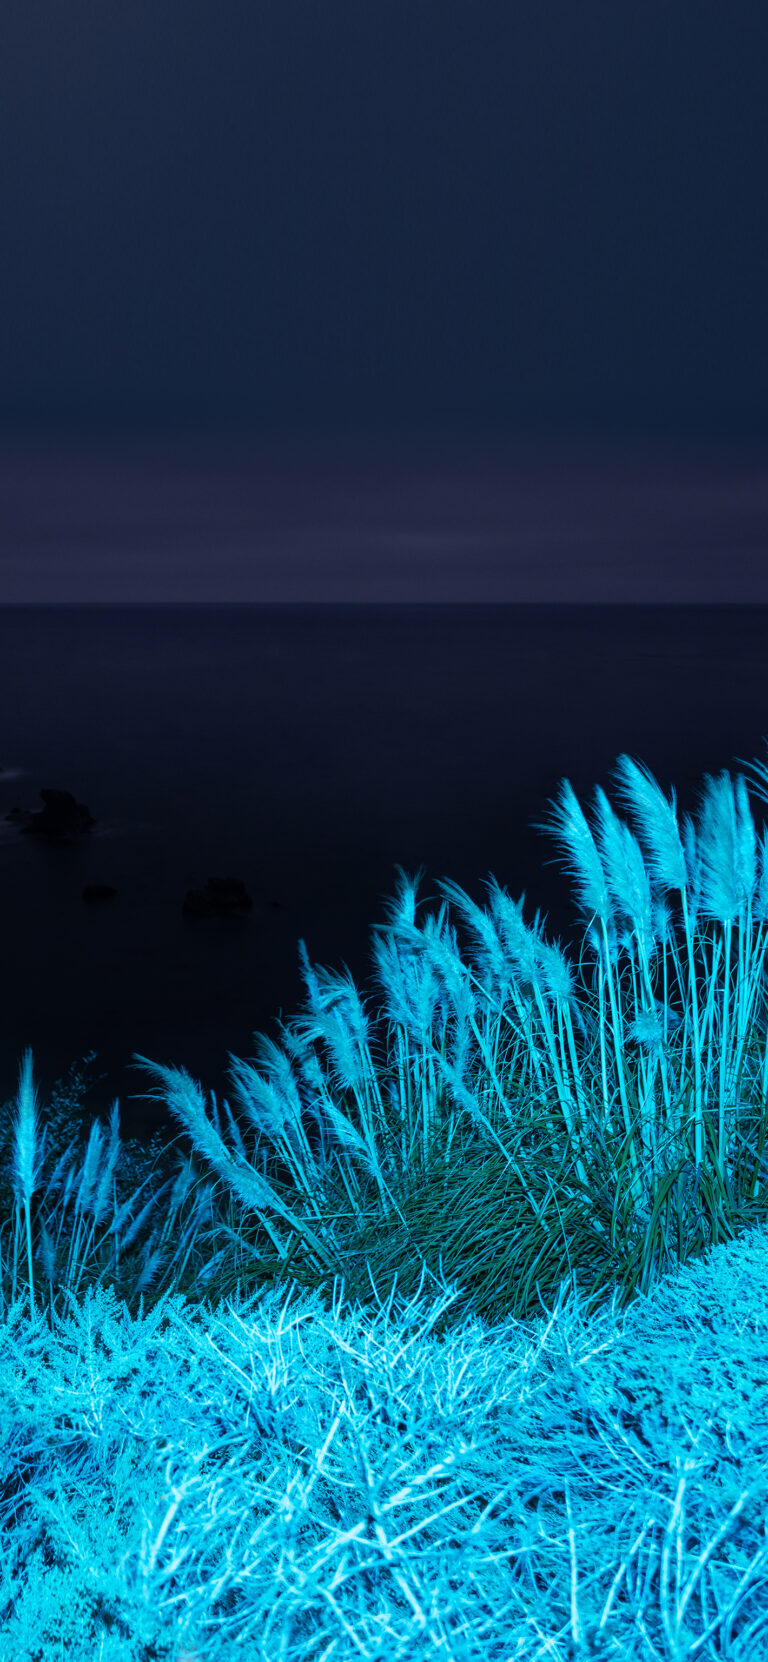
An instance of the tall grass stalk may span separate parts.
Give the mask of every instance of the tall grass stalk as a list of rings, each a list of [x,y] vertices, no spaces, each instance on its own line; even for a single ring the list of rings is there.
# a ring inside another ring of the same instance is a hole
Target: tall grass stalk
[[[33,1080],[33,1052],[28,1048],[24,1054],[20,1070],[14,1152],[14,1187],[17,1205],[23,1205],[24,1212],[27,1256],[28,1289],[31,1319],[34,1320],[35,1312],[30,1203],[36,1187],[37,1177],[35,1154],[37,1132],[36,1117],[37,1100]],[[16,1230],[14,1236],[14,1277],[16,1266]]]

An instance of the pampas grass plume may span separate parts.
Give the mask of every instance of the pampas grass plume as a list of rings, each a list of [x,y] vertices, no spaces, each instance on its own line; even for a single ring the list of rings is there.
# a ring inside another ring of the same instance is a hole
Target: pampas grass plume
[[[13,1181],[17,1199],[29,1203],[37,1185],[37,1178],[35,1170],[35,1152],[37,1132],[36,1115],[36,1092],[33,1082],[33,1060],[32,1051],[29,1047],[24,1053],[21,1067],[17,1102],[18,1108],[15,1130]]]

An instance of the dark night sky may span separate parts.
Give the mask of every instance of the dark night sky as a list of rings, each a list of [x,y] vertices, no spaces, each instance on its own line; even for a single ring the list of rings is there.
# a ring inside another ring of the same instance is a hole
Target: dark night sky
[[[716,0],[322,0],[4,0],[0,20],[0,489],[0,599],[341,598],[763,598],[767,522],[768,234],[766,227],[768,8]],[[699,572],[692,564],[697,525],[710,536]],[[568,534],[595,558],[574,571]],[[617,442],[641,447],[621,461]]]

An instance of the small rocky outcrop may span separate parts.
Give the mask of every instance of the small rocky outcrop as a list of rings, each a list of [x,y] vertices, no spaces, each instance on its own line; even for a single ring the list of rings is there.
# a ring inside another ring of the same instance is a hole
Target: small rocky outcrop
[[[209,877],[203,889],[189,889],[182,904],[182,913],[187,916],[227,916],[251,910],[253,906],[253,901],[241,880],[232,877],[222,878]]]
[[[9,821],[19,823],[22,834],[31,834],[54,838],[67,837],[84,833],[97,823],[85,804],[78,803],[72,793],[60,789],[42,788],[39,793],[45,805],[42,810],[35,812],[14,807],[5,817]]]
[[[107,883],[93,883],[85,886],[82,890],[82,899],[91,904],[99,905],[117,895],[117,888]]]

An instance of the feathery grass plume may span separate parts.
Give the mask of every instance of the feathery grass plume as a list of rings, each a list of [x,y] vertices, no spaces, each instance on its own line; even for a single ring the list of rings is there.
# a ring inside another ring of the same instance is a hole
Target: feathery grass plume
[[[36,1170],[35,1155],[37,1132],[36,1112],[37,1106],[36,1088],[33,1082],[33,1052],[29,1047],[24,1053],[20,1069],[17,1103],[18,1110],[15,1129],[13,1176],[14,1188],[18,1201],[28,1204],[37,1186],[39,1167],[39,1162]]]
[[[503,1109],[507,1109],[506,1097],[499,1079],[487,1037],[481,1033],[477,1020],[477,1001],[472,986],[472,978],[459,957],[455,933],[452,928],[446,927],[445,931],[436,931],[429,945],[430,958],[443,980],[453,1006],[446,1016],[445,1034],[453,1023],[454,1068],[465,1065],[463,1058],[468,1057],[470,1044],[469,1029],[473,1033],[478,1049]],[[433,1057],[439,1061],[438,1051],[433,1046]]]
[[[292,1021],[281,1023],[282,1041],[286,1051],[297,1071],[299,1081],[305,1088],[304,1114],[313,1120],[319,1131],[321,1164],[327,1165],[329,1156],[326,1132],[327,1123],[325,1115],[326,1106],[330,1098],[328,1083],[319,1058],[313,1046],[304,1033],[294,1031]]]
[[[247,1155],[240,1129],[233,1115],[228,1102],[225,1097],[223,1104],[231,1137],[239,1155],[243,1162],[247,1163]]]
[[[611,931],[616,931],[609,887],[594,837],[569,781],[561,781],[560,800],[556,802],[552,813],[537,828],[553,834],[565,849],[569,866],[575,879],[579,908],[587,918],[588,938],[599,945],[598,967],[601,1000],[603,983],[607,986],[619,1093],[632,1168],[632,1188],[639,1202],[641,1186],[637,1154],[635,1149],[627,1090],[626,1072],[619,1001],[620,988],[618,970],[611,958]],[[607,1120],[610,1113],[603,1037],[601,1035],[604,1114]],[[595,918],[599,918],[602,940],[592,927]]]
[[[644,966],[646,970],[653,957],[655,945],[655,934],[653,925],[651,889],[640,845],[628,827],[619,820],[601,787],[597,785],[595,793],[600,854],[610,889],[617,904],[631,924],[644,958]]]
[[[647,850],[648,866],[652,882],[661,890],[685,890],[687,878],[685,857],[676,815],[676,794],[673,788],[669,802],[646,765],[623,753],[618,759],[613,775],[618,779],[617,795],[633,812]]]
[[[559,940],[550,943],[543,935],[537,935],[534,948],[537,967],[543,995],[558,1001],[572,1012],[581,1031],[586,1032],[584,1020],[578,1005],[573,967]]]
[[[257,1131],[264,1134],[274,1143],[284,1137],[294,1147],[300,1139],[301,1105],[289,1063],[287,1064],[293,1089],[288,1092],[280,1090],[273,1081],[260,1075],[253,1065],[235,1057],[229,1052],[230,1064],[228,1071],[235,1082],[234,1093]],[[266,1040],[276,1053],[277,1047],[272,1040]]]
[[[358,1098],[369,1072],[365,1064],[369,1043],[369,1023],[359,994],[346,964],[342,975],[323,967],[310,965],[305,943],[300,939],[299,950],[303,977],[307,985],[310,1015],[301,1014],[291,1021],[295,1032],[302,1033],[312,1042],[323,1040],[332,1056],[334,1080],[343,1088],[350,1088]]]
[[[698,905],[698,887],[700,880],[700,860],[697,852],[695,831],[689,815],[685,817],[682,835],[677,820],[675,790],[668,801],[648,768],[623,753],[618,759],[614,773],[618,780],[617,793],[633,812],[646,849],[652,882],[661,890],[674,890],[680,892],[688,959],[695,1079],[696,1159],[698,1167],[702,1156],[702,1122],[701,1067],[698,1000],[693,945]],[[666,981],[666,955],[663,969]]]
[[[120,1153],[119,1124],[119,1106],[116,1099],[110,1115],[110,1140],[103,1165],[101,1161],[103,1130],[98,1119],[92,1123],[79,1184],[75,1198],[76,1228],[70,1240],[65,1281],[76,1290],[84,1273],[87,1256],[91,1250],[96,1226],[106,1214],[110,1191]],[[90,1227],[85,1222],[85,1212],[92,1214]]]
[[[45,1222],[42,1222],[40,1232],[40,1250],[43,1263],[44,1273],[50,1289],[52,1290],[56,1280],[56,1257],[54,1244],[49,1231]]]
[[[505,888],[501,888],[493,875],[489,874],[487,885],[490,896],[491,913],[508,958],[521,981],[530,985],[536,981],[536,946],[534,934],[523,921],[522,914],[525,897],[525,890],[517,902],[513,901]]]
[[[682,892],[684,909],[687,905],[688,926],[692,936],[696,929],[701,903],[702,881],[702,864],[696,828],[692,816],[686,813],[683,822],[682,835],[684,848],[687,883]]]
[[[541,935],[536,942],[536,959],[541,985],[542,997],[551,997],[562,1010],[571,1062],[583,1113],[584,1104],[581,1074],[575,1050],[572,1027],[572,1016],[575,1018],[582,1036],[586,1036],[586,1026],[576,998],[576,989],[573,969],[559,942],[549,942]]]
[[[235,1094],[258,1133],[266,1137],[289,1168],[297,1185],[304,1190],[315,1211],[316,1205],[314,1198],[320,1173],[302,1122],[300,1097],[289,1059],[281,1053],[272,1040],[261,1036],[260,1049],[272,1077],[263,1077],[252,1065],[238,1059],[230,1053],[230,1073],[235,1082]],[[241,1158],[246,1159],[245,1150],[240,1143]]]
[[[263,1034],[253,1034],[257,1061],[261,1063],[264,1073],[258,1077],[269,1086],[271,1094],[269,1099],[276,1118],[276,1125],[279,1130],[286,1129],[289,1136],[300,1141],[304,1134],[302,1120],[303,1104],[289,1056],[275,1041]],[[233,1072],[242,1066],[230,1051]],[[243,1103],[247,1107],[244,1097],[240,1097]],[[266,1105],[263,1097],[261,1105]]]
[[[81,1178],[75,1205],[78,1212],[88,1209],[97,1180],[103,1137],[103,1133],[99,1121],[95,1119],[91,1126]]]
[[[451,1009],[458,1012],[465,1008],[468,1000],[474,1012],[475,1000],[471,992],[469,973],[459,954],[456,934],[452,926],[447,925],[425,935],[427,960],[435,969],[447,993]]]
[[[283,1046],[291,1062],[296,1065],[301,1079],[307,1087],[307,1104],[300,1098],[302,1108],[314,1116],[318,1116],[320,1103],[324,1102],[327,1092],[327,1084],[316,1052],[311,1042],[304,1033],[294,1030],[294,1018],[279,1024]]]
[[[141,1293],[150,1289],[152,1284],[156,1279],[159,1270],[163,1268],[163,1257],[159,1248],[147,1253],[136,1283],[136,1290]]]
[[[735,856],[738,879],[744,906],[751,909],[755,895],[758,879],[757,850],[757,834],[750,806],[746,783],[742,774],[737,774],[735,782],[735,804],[737,831]]]
[[[632,968],[634,1014],[652,1008],[654,1000],[651,967],[656,951],[651,889],[640,846],[630,829],[619,819],[599,785],[595,791],[598,834],[601,858],[618,911],[628,922],[620,937],[620,946],[629,956]],[[644,1107],[642,1136],[646,1151],[652,1149],[654,1136],[652,1095],[655,1062],[649,1071],[640,1060],[641,1090]],[[638,958],[641,984],[638,990],[635,969]]]
[[[391,1023],[402,1028],[416,1047],[420,1046],[425,1035],[431,1034],[437,1022],[442,1023],[445,1010],[445,990],[443,980],[436,972],[427,950],[427,942],[434,928],[434,919],[425,919],[425,933],[416,932],[410,940],[401,935],[374,941],[372,949],[378,972],[378,978],[385,994],[385,1015]]]
[[[164,1083],[165,1091],[145,1093],[152,1099],[164,1101],[214,1168],[235,1191],[247,1207],[255,1211],[278,1251],[285,1257],[285,1250],[264,1214],[269,1211],[275,1212],[305,1241],[327,1269],[334,1268],[327,1249],[310,1228],[283,1202],[267,1179],[259,1175],[252,1167],[234,1159],[208,1120],[201,1088],[183,1068],[169,1068],[152,1062],[138,1053],[133,1053],[138,1066],[159,1076]]]
[[[698,846],[700,877],[700,908],[704,917],[724,925],[725,957],[722,1002],[720,1108],[722,1121],[724,1082],[728,1034],[731,929],[740,914],[741,892],[737,868],[736,846],[737,838],[736,815],[733,787],[729,774],[724,770],[715,778],[707,773],[699,795]],[[710,1026],[710,1039],[706,1061],[706,1087],[708,1091],[713,1057],[714,1013],[716,990],[716,973],[721,947],[713,944],[711,964],[708,971],[709,991],[703,1025],[704,1035]]]
[[[560,799],[555,801],[552,811],[542,822],[533,822],[534,828],[554,836],[566,852],[566,866],[574,877],[579,909],[585,914],[589,923],[596,915],[605,926],[612,912],[608,886],[593,835],[569,780],[565,779],[560,782]]]
[[[480,941],[480,951],[476,954],[482,979],[479,985],[489,1000],[490,1010],[485,1013],[484,1035],[481,1039],[472,1017],[482,1054],[505,1114],[510,1112],[498,1075],[498,1053],[503,1023],[513,1026],[508,1010],[513,1007],[518,1018],[517,1041],[519,1046],[525,1021],[520,985],[528,982],[532,988],[538,972],[544,987],[556,998],[572,999],[574,991],[570,970],[559,948],[545,942],[538,926],[539,912],[531,929],[522,922],[523,895],[516,906],[498,885],[490,872],[485,884],[494,894],[489,913],[476,907],[459,887],[445,880],[438,885],[442,892],[464,912],[470,929]],[[536,1050],[529,1031],[526,1037],[529,1051]],[[491,1028],[493,1032],[493,1050],[488,1049]],[[578,1008],[575,1019],[583,1026]]]
[[[483,989],[492,1001],[503,1002],[510,981],[510,968],[492,917],[475,903],[457,883],[444,879],[438,882],[437,887],[450,903],[454,905],[462,915],[471,933],[479,945],[475,956],[482,978]]]
[[[93,1215],[96,1223],[101,1222],[106,1213],[111,1188],[120,1153],[119,1118],[119,1103],[117,1097],[113,1103],[110,1113],[110,1132],[106,1155],[99,1177],[93,1203]]]
[[[359,993],[347,965],[340,976],[325,968],[310,966],[304,941],[299,941],[303,975],[308,987],[311,1016],[295,1016],[290,1024],[296,1037],[313,1044],[320,1038],[326,1045],[331,1057],[330,1084],[353,1091],[361,1121],[369,1171],[373,1173],[381,1196],[399,1209],[384,1179],[376,1144],[376,1119],[381,1129],[385,1129],[385,1110],[369,1043],[370,1024]],[[341,1124],[344,1118],[326,1090],[321,1111],[346,1147]]]
[[[738,775],[735,788],[725,769],[716,780],[705,775],[700,832],[702,883],[702,908],[708,916],[723,925],[724,955],[720,1041],[718,1155],[721,1165],[724,1157],[726,1103],[731,1094],[733,1078],[739,1075],[747,1047],[752,1003],[765,951],[765,941],[753,950],[752,927],[752,905],[757,881],[756,836],[743,777]],[[731,1000],[731,951],[733,924],[739,925],[735,991]],[[713,950],[710,997],[714,1005],[717,960]],[[732,1015],[734,1030],[733,1045],[730,1032]],[[707,1063],[707,1080],[710,1072],[711,1053]]]
[[[301,1104],[304,1115],[313,1120],[319,1133],[319,1147],[316,1154],[309,1146],[308,1163],[318,1175],[312,1190],[324,1182],[329,1169],[335,1158],[338,1165],[338,1150],[340,1142],[344,1147],[344,1139],[333,1135],[333,1114],[330,1109],[337,1109],[330,1094],[328,1083],[316,1051],[304,1032],[295,1032],[291,1021],[280,1024],[288,1065],[294,1064],[306,1089],[306,1100]],[[343,1168],[340,1167],[342,1179],[347,1193],[354,1206]]]
[[[492,873],[486,883],[489,891],[491,912],[514,976],[511,992],[513,1002],[528,1049],[532,1071],[536,1078],[539,1097],[546,1113],[545,1060],[534,1035],[530,1013],[532,1000],[536,1002],[545,1023],[547,1045],[551,1044],[551,1032],[546,1027],[546,1017],[541,999],[538,912],[531,928],[524,923],[522,913],[525,897],[525,890],[515,903],[504,888],[500,887]],[[528,1003],[524,1009],[523,995]]]
[[[412,1036],[418,1046],[425,1039],[432,1043],[432,1036],[444,1034],[452,1005],[449,988],[434,951],[434,942],[441,940],[447,906],[442,906],[437,918],[428,913],[423,926],[408,942],[405,936],[399,939],[399,949],[409,990],[414,1021]]]
[[[442,924],[427,915],[422,931],[412,924],[413,909],[410,903],[395,924],[374,926],[372,951],[379,983],[384,993],[384,1006],[378,1015],[387,1022],[390,1042],[394,1043],[394,1059],[397,1075],[397,1091],[387,1091],[389,1105],[395,1109],[393,1141],[398,1143],[402,1169],[408,1169],[416,1134],[413,1128],[414,1115],[421,1121],[423,1150],[426,1158],[439,1078],[435,1073],[434,1055],[444,1042],[448,1000],[444,979],[435,963],[430,944]],[[415,885],[408,893],[412,904]]]
[[[152,1192],[145,1204],[130,1223],[120,1241],[120,1247],[123,1252],[127,1252],[141,1233],[153,1210],[157,1207],[162,1190]],[[117,1234],[126,1218],[130,1216],[130,1212],[133,1206],[135,1197],[131,1197],[124,1205],[114,1220],[110,1232]]]
[[[411,1038],[418,1038],[419,1023],[415,1008],[412,966],[411,959],[406,959],[395,940],[384,936],[380,938],[373,937],[372,951],[379,982],[386,994],[386,1016],[392,1025],[403,1028]]]
[[[33,1082],[33,1052],[29,1047],[24,1053],[20,1069],[19,1086],[17,1101],[18,1111],[15,1130],[13,1184],[17,1202],[23,1204],[25,1217],[30,1315],[33,1320],[35,1315],[31,1233],[30,1203],[37,1184],[37,1173],[35,1168],[36,1122],[36,1092]]]
[[[654,933],[662,947],[672,939],[672,913],[669,904],[655,895],[652,899],[653,923]]]
[[[497,1072],[497,1043],[499,1039],[500,1013],[507,1002],[507,994],[512,994],[512,1002],[521,1016],[522,1010],[515,985],[521,961],[530,966],[535,977],[537,931],[527,932],[515,905],[510,902],[510,919],[504,925],[504,897],[497,887],[499,903],[490,917],[475,909],[488,927],[500,958],[498,1004],[499,1014],[494,1029],[495,1039],[494,1052],[490,1052],[489,1020],[485,1011],[484,1033],[477,1024],[477,1001],[472,990],[473,977],[467,975],[455,950],[449,960],[446,946],[442,947],[442,954],[454,986],[455,1013],[464,1030],[469,1024],[502,1109],[509,1115],[509,1106]],[[469,1033],[466,1040],[462,1036],[462,1056],[469,1043]],[[448,896],[453,887],[446,883],[442,887]],[[482,926],[482,936],[486,942],[490,935]],[[489,874],[490,884],[496,880]],[[463,895],[457,888],[457,897]]]
[[[324,1108],[327,1118],[341,1146],[345,1151],[361,1161],[369,1174],[380,1184],[383,1180],[380,1163],[376,1154],[375,1148],[370,1147],[348,1118],[330,1099]]]
[[[322,1039],[331,1057],[331,1081],[337,1088],[351,1090],[355,1097],[369,1148],[374,1150],[374,1113],[383,1122],[384,1110],[372,1054],[370,1023],[361,998],[348,967],[344,965],[342,975],[318,966],[311,971],[304,942],[299,941],[304,976],[308,986],[311,1017],[300,1014],[291,1023],[295,1032],[313,1042]]]
[[[181,1165],[173,1182],[169,1203],[169,1209],[172,1213],[180,1211],[196,1180],[197,1175],[193,1159],[191,1155],[182,1159]]]
[[[724,769],[716,779],[706,773],[700,796],[700,809],[698,829],[698,843],[701,873],[701,909],[705,916],[720,923],[733,923],[739,915],[742,899],[741,886],[737,864],[737,837],[736,814],[732,781]]]
[[[645,1008],[639,1011],[632,1021],[628,1023],[627,1033],[638,1042],[643,1048],[653,1051],[661,1051],[663,1043],[663,1033],[660,1015],[660,1006],[656,1003],[653,1008]]]
[[[456,990],[455,1005],[446,1025],[446,1037],[456,1065],[464,1066],[471,1050],[470,1031],[477,1031],[472,1019],[475,1011],[475,1001],[469,984],[466,982],[459,985]]]
[[[416,892],[420,883],[426,872],[425,866],[421,864],[411,879],[401,865],[397,864],[395,868],[397,874],[395,898],[383,897],[387,919],[386,924],[374,924],[372,928],[390,933],[400,933],[410,936],[418,931],[416,920]]]
[[[153,1179],[149,1173],[116,1209],[107,1234],[118,1237],[125,1223],[130,1219],[139,1198],[142,1192]],[[157,1202],[159,1196],[163,1191],[162,1187],[160,1190],[153,1189],[142,1214],[142,1218]],[[128,1245],[128,1239],[124,1238],[121,1243],[124,1248]],[[134,1229],[134,1233],[138,1233],[138,1226],[130,1225]]]
[[[75,1151],[71,1146],[63,1152],[52,1171],[47,1180],[45,1191],[46,1195],[54,1191],[61,1184],[75,1157]]]
[[[478,1100],[477,1087],[471,1071],[466,1069],[466,1049],[465,1036],[458,1032],[453,1057],[442,1052],[435,1056],[441,1073],[457,1106],[465,1110],[474,1125],[482,1124],[509,1166],[514,1164],[511,1156],[500,1140]]]
[[[702,859],[695,826],[692,817],[686,813],[683,824],[683,840],[687,878],[687,885],[681,895],[688,964],[692,1042],[695,1081],[696,1147],[697,1168],[700,1163],[703,1145],[703,1135],[701,1127],[702,1102],[701,1093],[701,1046],[698,986],[693,945],[698,926],[702,892]]]
[[[491,913],[510,971],[512,999],[528,1044],[532,1066],[539,1082],[541,1099],[546,1111],[545,1089],[543,1083],[543,1060],[534,1039],[530,1022],[525,1021],[523,1008],[517,992],[516,982],[531,992],[538,1009],[546,1040],[550,1065],[554,1070],[558,1093],[562,1106],[564,1093],[563,1077],[556,1052],[557,1043],[542,998],[542,987],[556,985],[563,991],[563,962],[557,949],[543,941],[539,925],[539,912],[530,928],[523,923],[522,912],[525,895],[513,903],[506,890],[499,886],[492,873],[485,884],[489,888]],[[474,1029],[495,1087],[503,1106],[507,1107],[504,1095],[472,1017]],[[563,1107],[567,1117],[569,1109],[567,1102]]]

